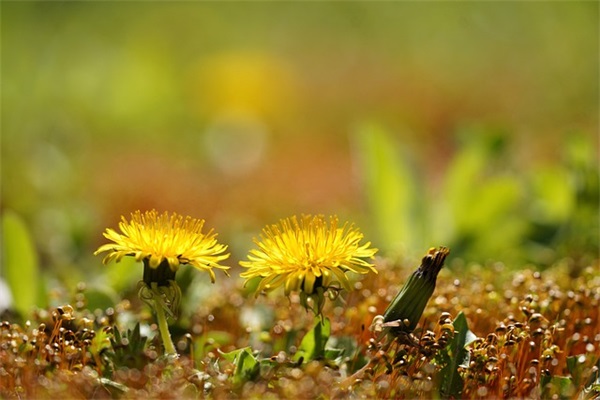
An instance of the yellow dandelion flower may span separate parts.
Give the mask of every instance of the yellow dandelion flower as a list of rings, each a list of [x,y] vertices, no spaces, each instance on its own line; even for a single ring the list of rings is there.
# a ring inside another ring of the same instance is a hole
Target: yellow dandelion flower
[[[217,242],[215,233],[211,230],[206,233],[201,233],[205,221],[188,217],[184,217],[174,213],[170,215],[166,212],[159,214],[155,209],[142,213],[139,210],[131,214],[131,220],[127,221],[124,216],[119,224],[121,233],[109,228],[103,233],[104,237],[114,242],[100,246],[94,253],[94,255],[104,252],[109,252],[103,259],[104,264],[114,261],[118,262],[125,256],[133,256],[138,261],[144,261],[144,281],[148,284],[155,281],[159,285],[165,285],[168,279],[174,279],[175,273],[180,265],[187,264],[209,273],[213,284],[216,278],[213,268],[221,269],[227,274],[229,267],[220,265],[219,262],[228,258],[229,254],[225,253],[227,246]]]
[[[370,272],[377,272],[374,265],[363,259],[374,258],[377,249],[370,248],[370,242],[360,245],[364,235],[350,223],[339,226],[338,218],[332,215],[327,222],[324,216],[303,215],[299,220],[296,216],[279,221],[279,225],[266,226],[261,235],[262,240],[254,239],[258,248],[251,250],[248,256],[249,261],[241,261],[240,265],[249,269],[240,275],[247,281],[257,277],[262,278],[257,288],[257,294],[264,290],[268,291],[283,285],[286,295],[298,290],[303,297],[315,295],[319,291],[328,290],[338,283],[346,290],[350,290],[350,282],[345,272],[351,271],[360,274],[366,274]]]

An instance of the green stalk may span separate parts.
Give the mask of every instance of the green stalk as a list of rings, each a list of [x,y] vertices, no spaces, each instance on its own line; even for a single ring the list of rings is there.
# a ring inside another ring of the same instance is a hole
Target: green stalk
[[[159,329],[165,350],[165,355],[176,355],[177,353],[169,332],[166,312],[171,317],[176,318],[181,298],[181,291],[175,280],[175,275],[176,271],[172,269],[166,259],[161,262],[156,268],[150,267],[149,258],[143,259],[144,267],[143,281],[139,283],[138,297],[145,303],[155,311]]]
[[[384,327],[389,329],[390,333],[395,336],[403,332],[412,332],[416,327],[428,302],[434,291],[436,283],[437,276],[444,263],[445,259],[449,253],[449,249],[441,246],[439,250],[430,249],[428,253],[422,260],[421,264],[417,270],[412,273],[408,280],[384,312]]]
[[[156,313],[158,325],[160,333],[163,343],[165,350],[165,355],[173,355],[177,354],[176,350],[171,338],[165,313],[161,302],[155,300],[154,307]]]

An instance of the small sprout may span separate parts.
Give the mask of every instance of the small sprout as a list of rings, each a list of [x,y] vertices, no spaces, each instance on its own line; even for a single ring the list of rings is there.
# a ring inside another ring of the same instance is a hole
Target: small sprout
[[[70,321],[74,319],[73,315],[73,307],[69,305],[64,305],[66,306],[58,307],[56,308],[52,315],[55,320],[68,321]]]
[[[384,318],[382,315],[379,315],[375,316],[369,328],[369,330],[373,332],[378,333],[382,332],[384,323]]]
[[[442,331],[447,332],[454,333],[454,326],[451,324],[443,324],[441,328]]]
[[[532,336],[535,338],[543,337],[544,335],[545,334],[543,329],[539,328],[532,332]]]
[[[544,320],[545,319],[542,314],[538,313],[533,313],[530,317],[529,319],[529,323],[536,323]]]

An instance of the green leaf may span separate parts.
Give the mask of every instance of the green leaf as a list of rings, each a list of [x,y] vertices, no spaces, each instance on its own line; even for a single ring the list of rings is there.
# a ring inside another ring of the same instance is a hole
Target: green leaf
[[[599,389],[600,391],[600,360],[599,358],[596,364],[596,369],[594,373],[592,373],[588,380],[586,384],[586,388],[589,387],[596,386],[598,391]]]
[[[335,349],[327,348],[329,349],[325,349],[324,355],[326,359],[331,360],[335,360],[339,358],[344,355],[345,350],[343,349]]]
[[[331,325],[329,319],[326,318],[322,321],[320,317],[315,317],[315,324],[311,330],[304,335],[298,350],[294,356],[294,361],[304,360],[302,361],[307,361],[319,359],[325,357],[325,346],[329,338],[331,331]]]
[[[422,215],[418,209],[420,203],[417,199],[416,193],[417,189],[412,171],[405,159],[401,157],[397,144],[385,130],[374,124],[365,124],[358,131],[354,139],[357,156],[360,168],[362,181],[370,212],[379,235],[379,242],[384,249],[394,251],[402,250],[399,246],[403,245],[406,249],[420,248],[423,235],[419,230],[422,225]]]
[[[577,361],[577,356],[570,356],[566,358],[566,362],[567,368],[570,374],[572,375],[576,373]]]
[[[138,264],[134,257],[124,257],[118,262],[114,262],[107,266],[106,265],[105,274],[108,285],[118,292],[129,290],[131,290],[136,287],[137,282],[142,278],[142,266]]]
[[[573,356],[569,356],[566,360],[567,368],[571,376],[573,383],[578,388],[582,382],[582,379],[585,373],[585,364],[586,357],[583,355],[577,355]]]
[[[119,299],[117,293],[109,287],[101,286],[95,287],[87,288],[85,292],[85,296],[87,303],[86,307],[91,311],[98,309],[104,310],[110,307],[114,307],[118,303]]]
[[[230,344],[234,341],[234,336],[230,332],[214,330],[211,330],[195,339],[193,345],[194,359],[199,362],[210,352],[223,346]]]
[[[435,232],[447,232],[444,242],[450,242],[457,255],[478,260],[495,259],[511,260],[519,256],[519,247],[523,241],[528,229],[525,210],[523,183],[519,176],[505,173],[506,166],[501,162],[503,153],[498,148],[496,137],[483,134],[479,137],[475,136],[469,140],[453,158],[447,170],[442,197],[446,208],[438,213],[444,217],[433,220]]]
[[[364,355],[360,353],[356,340],[350,336],[343,336],[339,337],[333,336],[327,341],[327,345],[324,351],[324,360],[322,360],[323,364],[334,368],[338,368],[345,364],[350,367],[355,371],[365,365],[366,361]]]
[[[33,306],[37,305],[38,292],[40,281],[40,276],[38,266],[38,259],[34,244],[29,231],[25,222],[19,215],[11,211],[5,211],[2,220],[2,240],[4,275],[12,294],[15,309],[24,316],[28,314]]]
[[[108,390],[113,398],[117,398],[121,395],[127,393],[129,389],[127,386],[104,377],[101,377],[97,379],[103,387]]]
[[[531,201],[532,205],[532,217],[536,222],[548,224],[557,224],[566,221],[570,216],[575,205],[575,194],[570,181],[568,172],[564,167],[553,165],[542,168],[537,168],[531,171],[529,178],[531,183],[532,197]]]
[[[541,390],[541,398],[557,398],[563,400],[572,399],[576,389],[571,377],[561,376],[550,376],[542,375],[540,382]]]
[[[481,141],[473,141],[465,145],[460,150],[453,158],[447,169],[446,176],[444,182],[445,187],[443,197],[450,209],[450,213],[454,220],[455,229],[459,232],[473,229],[472,224],[469,219],[469,214],[472,208],[479,203],[478,198],[473,192],[478,190],[477,184],[481,183],[481,176],[485,170],[487,160],[489,156],[488,152]]]
[[[139,321],[133,329],[129,329],[120,331],[116,326],[113,326],[112,333],[112,338],[110,338],[110,343],[112,348],[111,352],[107,353],[112,360],[115,367],[124,367],[142,369],[144,364],[148,361],[144,352],[147,341],[147,337],[141,335],[141,330]]]
[[[235,365],[235,371],[233,377],[233,383],[236,385],[254,379],[257,375],[260,369],[260,364],[251,351],[251,347],[244,347],[246,348],[239,349],[226,353],[219,351],[223,358],[231,362]]]
[[[441,379],[440,392],[443,397],[449,397],[460,398],[463,390],[464,382],[458,370],[459,367],[463,368],[468,367],[470,355],[466,347],[478,338],[469,329],[464,313],[460,312],[453,323],[455,331],[455,335],[447,346],[442,357],[445,365],[441,371]]]

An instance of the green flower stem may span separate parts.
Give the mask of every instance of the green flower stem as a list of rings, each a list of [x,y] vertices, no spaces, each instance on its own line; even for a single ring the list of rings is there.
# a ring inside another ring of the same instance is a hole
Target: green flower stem
[[[155,300],[155,306],[154,308],[156,312],[157,320],[160,333],[163,343],[165,350],[165,355],[173,355],[177,354],[175,347],[171,338],[166,317],[165,312],[161,303]]]

